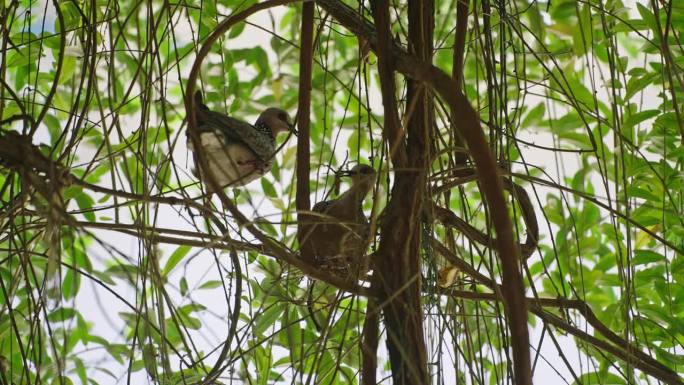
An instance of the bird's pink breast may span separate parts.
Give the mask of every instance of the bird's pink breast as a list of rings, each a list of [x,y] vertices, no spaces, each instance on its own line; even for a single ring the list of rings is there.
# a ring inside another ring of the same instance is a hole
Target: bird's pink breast
[[[265,164],[259,161],[253,152],[244,145],[236,143],[226,144],[216,135],[212,133],[205,133],[201,135],[201,144],[209,167],[218,185],[223,187],[244,185],[260,177],[272,167],[272,161]],[[256,166],[261,163],[261,167]]]

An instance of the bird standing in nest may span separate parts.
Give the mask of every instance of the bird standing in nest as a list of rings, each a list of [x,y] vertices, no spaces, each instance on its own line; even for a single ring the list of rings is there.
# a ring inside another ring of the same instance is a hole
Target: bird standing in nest
[[[211,111],[203,102],[202,93],[198,91],[194,94],[195,102],[195,113],[197,124],[198,140],[206,162],[206,166],[210,169],[216,183],[220,188],[244,185],[262,176],[271,169],[276,149],[276,136],[282,132],[291,132],[297,134],[287,112],[278,108],[268,108],[260,114],[254,125],[249,124],[218,112]],[[199,169],[200,165],[197,152],[193,145],[192,140],[188,139],[188,146],[194,154],[195,165]],[[199,175],[202,179],[206,178],[206,173],[199,170]]]
[[[312,210],[315,214],[301,215],[305,223],[302,227],[304,236],[301,247],[302,256],[313,261],[323,268],[334,272],[338,272],[348,279],[355,280],[365,275],[370,267],[368,262],[365,258],[365,253],[368,245],[370,226],[362,208],[363,202],[368,193],[372,190],[376,177],[376,172],[371,166],[360,164],[341,175],[351,177],[352,181],[351,187],[336,199],[317,203]]]

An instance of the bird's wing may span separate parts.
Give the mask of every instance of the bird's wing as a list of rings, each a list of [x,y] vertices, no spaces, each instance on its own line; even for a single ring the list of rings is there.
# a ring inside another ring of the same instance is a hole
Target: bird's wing
[[[231,117],[227,115],[209,110],[207,106],[203,104],[201,95],[198,91],[195,96],[196,117],[200,131],[208,131],[219,130],[223,135],[226,141],[232,143],[239,142],[250,148],[259,159],[265,161],[271,158],[275,150],[275,143],[272,137],[258,131],[251,125],[247,123]]]
[[[322,201],[317,203],[313,206],[312,211],[320,213],[325,213],[326,210],[332,205],[333,201]]]

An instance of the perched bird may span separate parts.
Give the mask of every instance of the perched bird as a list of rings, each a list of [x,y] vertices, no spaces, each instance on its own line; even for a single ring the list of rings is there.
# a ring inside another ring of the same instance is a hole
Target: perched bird
[[[287,112],[278,108],[268,108],[260,114],[254,126],[218,112],[211,111],[203,102],[202,93],[198,91],[194,94],[195,102],[195,113],[197,124],[198,139],[208,167],[213,175],[218,186],[222,188],[230,186],[238,186],[246,184],[262,176],[271,169],[276,149],[275,137],[282,132],[293,132],[296,136],[296,132]],[[197,151],[193,145],[192,141],[188,136],[188,146],[193,153],[196,167],[200,168]],[[206,173],[199,170],[200,178],[204,178]]]
[[[371,166],[359,164],[343,175],[352,177],[352,186],[335,200],[323,201],[315,204],[312,210],[315,214],[302,215],[303,222],[302,229],[304,233],[301,248],[302,257],[312,260],[324,269],[340,273],[347,279],[356,280],[365,275],[370,267],[368,261],[364,258],[368,243],[370,226],[362,208],[363,200],[373,187],[377,173]]]

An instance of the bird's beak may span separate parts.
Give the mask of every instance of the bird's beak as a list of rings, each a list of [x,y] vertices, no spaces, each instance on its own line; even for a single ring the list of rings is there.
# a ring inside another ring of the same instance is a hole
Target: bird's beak
[[[347,170],[340,170],[335,174],[340,177],[348,177],[353,175],[353,173],[351,171]]]

